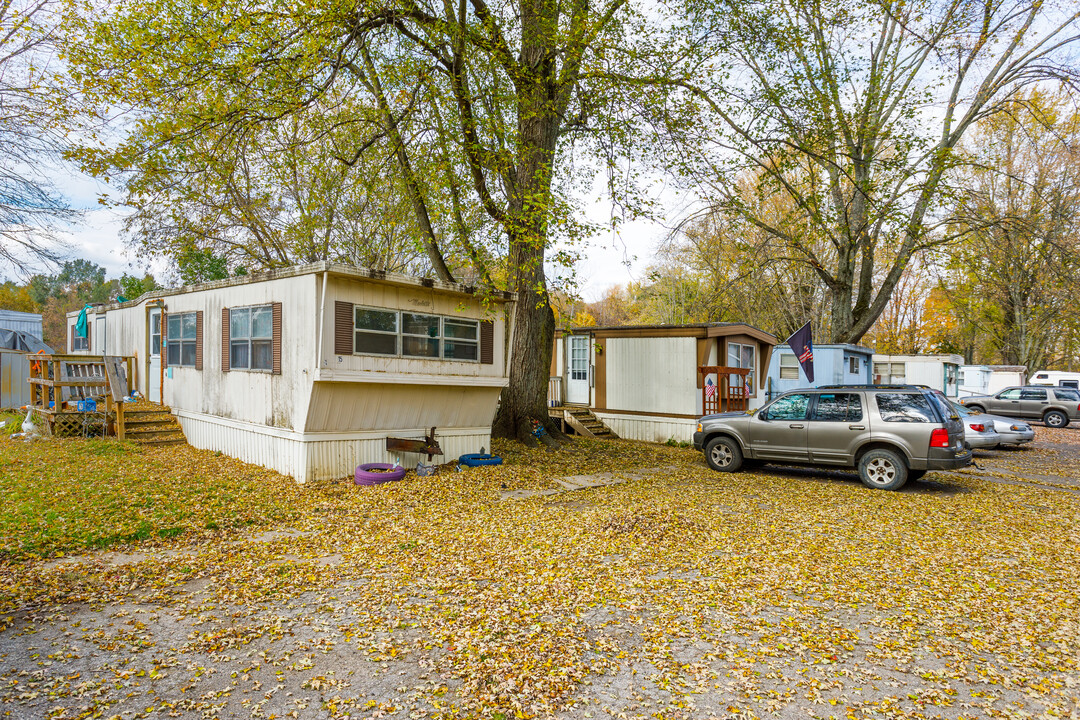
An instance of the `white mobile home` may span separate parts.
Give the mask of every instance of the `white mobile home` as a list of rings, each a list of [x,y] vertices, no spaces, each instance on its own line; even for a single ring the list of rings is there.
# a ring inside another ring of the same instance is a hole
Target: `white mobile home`
[[[89,337],[80,339],[86,353],[135,356],[134,386],[148,399],[168,406],[177,417],[190,444],[268,467],[303,481],[346,476],[363,462],[414,462],[421,456],[388,451],[387,437],[421,439],[433,426],[445,460],[490,446],[490,429],[500,392],[508,384],[507,341],[511,333],[512,303],[505,292],[483,297],[464,286],[329,263],[321,263],[171,290],[156,291],[132,301],[95,307],[88,312]],[[68,315],[69,333],[78,339],[76,311]]]
[[[1036,372],[1031,376],[1030,384],[1076,388],[1080,387],[1080,372],[1057,371],[1041,370]]]
[[[960,379],[960,367],[964,361],[963,356],[950,354],[910,355],[895,355],[873,354],[873,376],[874,384],[907,384],[924,385],[942,391],[948,398],[957,398],[959,393]]]
[[[761,406],[766,398],[760,381],[765,376],[776,337],[744,323],[706,323],[689,325],[667,326],[585,327],[556,333],[548,401],[557,415],[565,408],[584,407],[620,437],[657,442],[669,440],[690,441],[698,419],[705,414],[731,409],[747,410]]]

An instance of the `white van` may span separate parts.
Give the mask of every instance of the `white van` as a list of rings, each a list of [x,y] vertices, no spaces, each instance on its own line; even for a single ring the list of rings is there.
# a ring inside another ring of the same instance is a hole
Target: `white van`
[[[1051,371],[1041,370],[1033,374],[1029,380],[1029,385],[1057,386],[1061,387],[1080,388],[1080,372]]]

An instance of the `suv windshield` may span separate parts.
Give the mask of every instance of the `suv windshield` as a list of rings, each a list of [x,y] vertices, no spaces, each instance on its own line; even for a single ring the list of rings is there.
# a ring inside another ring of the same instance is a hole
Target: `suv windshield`
[[[938,421],[927,396],[920,393],[879,393],[875,396],[880,416],[883,421],[890,422],[930,423]]]

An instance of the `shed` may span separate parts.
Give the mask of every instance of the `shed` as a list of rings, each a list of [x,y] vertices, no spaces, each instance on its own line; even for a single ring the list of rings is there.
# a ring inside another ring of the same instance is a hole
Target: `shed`
[[[51,353],[52,349],[42,342],[42,316],[38,314],[4,310],[0,310],[0,409],[16,409],[30,403],[31,397],[28,379],[30,372],[28,355],[40,351]]]
[[[851,344],[814,344],[813,349],[815,382],[809,382],[794,353],[786,343],[782,343],[774,349],[768,372],[768,395],[770,399],[791,390],[827,385],[870,384],[873,349]]]
[[[155,291],[133,300],[89,309],[88,353],[136,357],[133,386],[146,398],[170,407],[190,444],[271,468],[302,481],[344,477],[365,461],[413,464],[423,456],[388,449],[388,437],[422,440],[433,426],[445,459],[490,447],[490,430],[501,391],[508,383],[507,347],[512,327],[512,300],[505,292],[480,293],[471,287],[324,262],[171,290]],[[68,314],[69,334],[73,333],[78,311]]]
[[[873,354],[873,384],[908,384],[923,385],[942,391],[948,398],[957,398],[959,393],[960,379],[960,367],[965,362],[962,356],[954,354],[896,355]]]
[[[41,341],[43,336],[42,314],[0,309],[0,330],[14,330],[28,335]]]
[[[728,410],[749,410],[761,406],[766,398],[760,385],[777,339],[773,335],[744,323],[703,323],[699,324],[592,327],[569,329],[556,334],[549,386],[549,403],[552,415],[564,419],[584,408],[619,437],[656,442],[691,440],[699,418],[705,414]]]

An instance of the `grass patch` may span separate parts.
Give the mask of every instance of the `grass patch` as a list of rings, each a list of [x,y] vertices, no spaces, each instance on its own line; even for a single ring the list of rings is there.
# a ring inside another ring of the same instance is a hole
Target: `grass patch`
[[[6,499],[0,509],[0,559],[22,560],[138,542],[170,540],[192,533],[243,527],[293,519],[309,502],[302,489],[291,478],[226,457],[186,446],[154,449],[114,440],[55,439],[25,443],[4,440],[0,445],[0,493]]]

